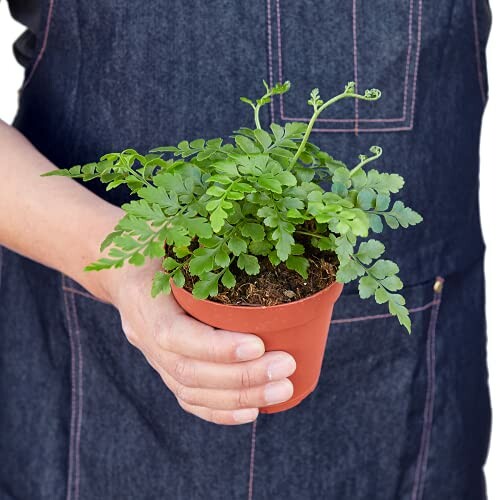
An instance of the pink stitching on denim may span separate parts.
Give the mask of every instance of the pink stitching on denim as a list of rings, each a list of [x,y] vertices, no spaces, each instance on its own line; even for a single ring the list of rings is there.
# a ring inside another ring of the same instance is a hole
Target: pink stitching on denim
[[[402,121],[406,120],[407,106],[408,84],[410,66],[411,56],[411,48],[413,44],[413,33],[412,35],[414,8],[414,0],[411,0],[410,5],[409,19],[408,42],[408,48],[406,61],[405,74],[404,92],[403,97],[403,106],[404,112]],[[415,66],[415,71],[417,69]]]
[[[30,82],[36,70],[44,55],[47,45],[49,32],[50,30],[54,4],[54,0],[50,0],[48,11],[47,18],[42,44],[40,51],[37,56],[29,75],[26,80],[21,89],[24,90]]]
[[[413,126],[404,126],[406,127],[382,128],[384,129],[378,128],[373,128],[369,129],[365,128],[360,129],[360,132],[382,132],[380,131],[387,132],[408,131],[412,131]],[[341,129],[319,128],[313,128],[312,131],[317,132],[329,132],[333,133],[336,132],[340,133],[351,132],[355,132],[355,129]]]
[[[357,41],[357,9],[356,0],[353,0],[352,9],[352,17],[353,45],[353,54],[354,76],[354,81],[357,88],[359,88],[358,75],[358,64]],[[355,116],[354,127],[356,136],[358,135],[359,121],[359,101],[355,98]]]
[[[370,320],[390,318],[394,316],[389,313],[385,313],[387,314],[382,314],[362,316],[347,318],[333,319],[330,324],[339,324]],[[420,312],[430,308],[436,304],[435,299],[425,305],[409,309],[409,312],[412,313]]]
[[[476,63],[477,74],[482,100],[484,105],[486,102],[486,93],[484,83],[484,78],[482,69],[480,45],[478,24],[477,15],[477,0],[472,0],[472,15],[474,34],[475,51]]]
[[[403,116],[398,118],[389,118],[367,119],[360,118],[348,119],[329,118],[317,119],[317,121],[330,122],[396,122],[405,121],[407,109],[406,107],[407,99],[407,88],[409,73],[411,54],[412,29],[413,19],[413,4],[414,0],[410,0],[408,38],[409,42],[408,46],[405,71],[405,85],[403,99]],[[281,81],[283,77],[281,69],[282,66],[281,61],[282,57],[281,52],[281,30],[279,21],[280,17],[279,0],[277,0],[278,37],[278,56],[280,63],[279,77]],[[283,95],[281,95],[281,117],[283,120],[304,121],[308,122],[310,118],[298,117],[288,117],[284,115],[283,107]],[[353,0],[353,34],[354,32],[356,9],[355,0]],[[357,54],[355,54],[355,73],[357,76]],[[332,132],[336,130],[330,129],[314,129],[318,131],[322,130]],[[351,129],[350,133],[357,129]],[[387,129],[375,129],[378,131]],[[357,51],[355,42],[355,52]],[[358,100],[354,102],[358,105]],[[366,128],[362,131],[368,131]],[[403,129],[394,129],[398,131]]]
[[[403,116],[399,118],[379,118],[371,119],[357,118],[351,119],[329,118],[318,119],[317,122],[344,122],[351,123],[368,122],[373,123],[398,122],[407,120],[408,94],[408,85],[413,37],[412,35],[414,8],[414,0],[410,0],[409,18],[408,27],[408,46],[405,69],[405,80],[403,96]],[[411,119],[409,125],[400,127],[386,128],[358,129],[355,125],[355,129],[342,129],[314,128],[313,131],[318,132],[355,132],[359,131],[366,132],[376,132],[383,131],[387,132],[406,131],[413,130],[416,93],[416,85],[418,70],[418,64],[420,59],[421,39],[421,32],[423,0],[419,0],[419,10],[417,32],[417,37],[418,41],[415,60],[412,99]],[[279,0],[276,0],[276,5],[277,25],[279,76],[280,82],[283,78],[282,69],[281,36],[281,30],[280,9]],[[309,121],[310,118],[285,116],[284,109],[284,98],[282,94],[280,97],[280,111],[281,119],[287,121]],[[355,11],[355,4],[352,9]]]
[[[253,491],[254,469],[255,456],[256,440],[256,433],[258,416],[252,425],[251,442],[250,459],[249,472],[248,495],[248,500],[252,500],[253,496]]]
[[[86,298],[105,304],[109,305],[110,304],[88,293],[84,292],[72,287],[64,286],[63,285],[63,290],[71,293],[79,295]]]
[[[75,493],[75,500],[78,500],[79,496],[80,476],[80,445],[81,429],[83,413],[83,361],[81,341],[81,334],[78,319],[75,299],[75,295],[71,294],[71,301],[73,312],[73,316],[76,335],[76,341],[78,357],[78,411],[76,423],[75,446],[75,487],[74,485]]]
[[[277,30],[278,36],[277,40],[278,46],[278,68],[279,80],[282,84],[283,80],[283,76],[282,55],[281,30],[281,25],[280,4],[280,0],[276,0],[277,18]],[[284,114],[284,110],[283,93],[280,96],[280,114],[283,119]]]
[[[267,21],[268,43],[268,71],[269,83],[270,87],[273,87],[273,80],[272,43],[272,27],[271,4],[271,0],[267,0]],[[274,99],[271,98],[270,106],[271,112],[271,123],[275,121]]]
[[[68,330],[70,344],[71,362],[71,409],[70,432],[69,440],[68,463],[67,490],[66,500],[71,500],[72,496],[74,457],[74,445],[75,427],[77,406],[76,387],[76,367],[75,344],[75,340],[73,332],[73,327],[70,316],[70,310],[67,295],[63,291],[63,296],[65,307],[65,312]],[[65,284],[65,276],[61,274],[62,287],[64,290]]]
[[[419,66],[421,46],[421,36],[422,18],[423,4],[423,0],[419,0],[419,8],[417,20],[417,48],[416,55],[414,76],[412,98],[412,105],[410,125],[413,129],[416,101],[417,81]]]
[[[434,410],[436,357],[435,340],[437,322],[442,294],[442,289],[434,292],[435,304],[432,310],[428,329],[427,346],[427,387],[426,400],[424,410],[424,419],[420,449],[415,470],[414,487],[413,485],[411,500],[421,500],[424,492],[423,482],[427,465]],[[440,276],[436,279],[443,285],[445,280]]]

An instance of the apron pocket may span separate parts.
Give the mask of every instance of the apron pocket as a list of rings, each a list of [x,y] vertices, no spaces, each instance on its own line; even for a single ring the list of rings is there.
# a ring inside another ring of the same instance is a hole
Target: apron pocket
[[[438,278],[434,281],[406,287],[403,291],[412,314],[413,330],[409,336],[395,318],[385,313],[384,308],[371,301],[363,301],[355,294],[344,294],[336,304],[318,388],[295,409],[276,415],[261,415],[258,420],[254,487],[256,498],[276,498],[305,499],[322,498],[392,500],[420,498],[429,450],[435,390],[435,337],[443,280]]]
[[[271,82],[289,80],[295,85],[292,93],[280,96],[279,104],[272,109],[273,121],[308,121],[311,114],[306,98],[313,87],[319,87],[325,98],[333,93],[341,92],[348,80],[357,81],[359,89],[377,87],[383,91],[383,98],[375,103],[363,103],[350,99],[343,100],[325,112],[317,122],[314,130],[320,132],[352,132],[403,131],[412,130],[415,105],[422,25],[422,0],[375,0],[368,2],[352,1],[352,8],[347,8],[346,3],[340,0],[321,0],[313,2],[288,2],[277,0],[268,0],[269,78]],[[313,27],[305,30],[304,26]]]

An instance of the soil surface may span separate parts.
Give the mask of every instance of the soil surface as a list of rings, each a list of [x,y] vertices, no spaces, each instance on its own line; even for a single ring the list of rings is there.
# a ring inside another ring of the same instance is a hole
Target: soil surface
[[[231,289],[225,289],[221,283],[218,289],[222,292],[214,297],[210,297],[209,300],[225,304],[255,306],[272,306],[296,301],[319,292],[334,282],[338,263],[337,257],[333,253],[323,252],[302,242],[306,248],[305,256],[309,259],[310,263],[307,281],[295,271],[289,270],[283,262],[275,268],[266,257],[258,257],[261,271],[258,275],[250,276],[240,269],[233,263],[230,268],[236,279],[236,286]],[[197,279],[184,272],[186,280],[184,288],[191,292]]]

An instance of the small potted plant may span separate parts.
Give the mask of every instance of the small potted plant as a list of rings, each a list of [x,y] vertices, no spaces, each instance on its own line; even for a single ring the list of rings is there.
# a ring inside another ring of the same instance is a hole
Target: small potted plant
[[[176,146],[157,147],[144,156],[132,149],[103,155],[98,162],[50,172],[44,175],[63,175],[88,181],[98,178],[110,189],[126,184],[132,197],[122,207],[126,214],[102,244],[103,257],[85,268],[90,271],[119,267],[127,263],[139,266],[148,258],[163,258],[163,271],[153,276],[152,295],[172,292],[181,306],[194,317],[214,327],[258,334],[268,350],[285,350],[295,357],[297,368],[291,379],[294,385],[294,394],[290,401],[261,409],[268,414],[293,407],[314,390],[318,381],[334,303],[340,295],[343,284],[358,279],[360,298],[374,297],[377,303],[387,303],[389,310],[410,333],[411,324],[404,297],[398,292],[403,286],[396,263],[382,258],[385,245],[368,235],[383,231],[384,223],[392,229],[416,225],[423,218],[399,200],[391,204],[391,195],[403,188],[404,180],[399,174],[364,169],[383,154],[379,146],[370,147],[370,155],[360,155],[358,164],[351,168],[308,141],[314,124],[323,111],[341,99],[377,100],[381,94],[376,88],[358,94],[352,81],[342,93],[326,101],[321,100],[318,89],[312,90],[308,103],[314,112],[308,123],[271,124],[268,131],[260,126],[259,111],[274,96],[288,91],[291,83],[278,84],[271,88],[264,82],[266,93],[258,100],[240,99],[253,108],[255,128],[240,128],[227,142],[220,138],[183,141]]]

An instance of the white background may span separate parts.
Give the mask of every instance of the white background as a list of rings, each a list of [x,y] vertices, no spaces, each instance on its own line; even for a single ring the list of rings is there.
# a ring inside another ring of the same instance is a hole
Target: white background
[[[500,324],[500,263],[498,257],[500,253],[500,241],[498,227],[500,223],[500,199],[498,195],[498,187],[500,183],[500,166],[495,153],[500,157],[500,27],[494,23],[488,46],[488,72],[490,88],[490,96],[484,119],[481,146],[481,163],[480,190],[483,231],[487,246],[486,259],[487,311],[488,326],[490,385],[494,415],[491,448],[486,470],[488,484],[489,496],[492,500],[500,499],[500,362],[500,337],[496,337]],[[11,45],[24,28],[10,18],[5,0],[0,2],[0,118],[10,123],[14,116],[17,104],[17,93],[22,77],[22,70],[13,57]]]

